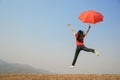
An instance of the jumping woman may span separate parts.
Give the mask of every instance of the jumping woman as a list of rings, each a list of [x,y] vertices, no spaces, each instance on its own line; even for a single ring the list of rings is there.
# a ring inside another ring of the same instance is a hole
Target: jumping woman
[[[75,54],[72,64],[71,68],[72,67],[74,67],[78,56],[81,50],[85,50],[84,51],[95,53],[98,57],[99,55],[98,51],[94,49],[88,48],[84,45],[84,39],[85,37],[88,33],[91,27],[90,24],[86,32],[85,33],[81,30],[80,30],[76,33],[71,24],[68,24],[69,29],[70,28],[74,35],[76,39],[76,49]]]

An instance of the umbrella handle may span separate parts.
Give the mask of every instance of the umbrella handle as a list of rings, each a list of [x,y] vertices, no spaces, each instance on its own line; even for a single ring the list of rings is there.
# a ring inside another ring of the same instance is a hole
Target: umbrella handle
[[[89,28],[91,28],[91,25],[89,23]]]
[[[92,26],[90,24],[87,25]]]

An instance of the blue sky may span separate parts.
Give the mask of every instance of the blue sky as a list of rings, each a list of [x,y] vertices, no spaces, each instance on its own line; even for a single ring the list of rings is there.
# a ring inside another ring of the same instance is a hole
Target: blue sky
[[[119,17],[120,11],[120,1],[118,0],[0,0],[0,53],[1,59],[5,60],[6,61],[17,63],[29,64],[37,68],[40,68],[48,70],[52,72],[59,73],[120,73],[119,47],[120,35],[119,37],[120,31],[120,19],[120,15]],[[77,32],[80,28],[84,31],[86,31],[88,24],[82,23],[78,18],[81,12],[85,11],[87,10],[94,10],[98,11],[104,15],[104,21],[96,24],[95,25],[91,25],[92,27],[89,33],[85,39],[85,44],[87,47],[94,48],[100,51],[101,55],[102,56],[98,57],[94,54],[82,51],[79,56],[76,65],[75,69],[69,69],[68,66],[70,66],[72,62],[74,55],[76,46],[75,43],[75,39],[69,28],[67,26],[68,23],[71,23]]]

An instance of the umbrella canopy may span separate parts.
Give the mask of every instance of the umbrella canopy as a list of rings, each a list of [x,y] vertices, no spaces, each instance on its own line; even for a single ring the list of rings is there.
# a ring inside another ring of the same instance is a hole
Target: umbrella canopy
[[[78,19],[85,23],[90,23],[95,24],[99,22],[103,21],[103,15],[100,13],[94,10],[90,10],[86,11],[80,14],[78,18],[80,18]]]

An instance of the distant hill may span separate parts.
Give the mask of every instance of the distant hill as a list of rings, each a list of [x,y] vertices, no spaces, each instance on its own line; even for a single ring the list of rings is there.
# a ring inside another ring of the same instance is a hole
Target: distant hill
[[[9,63],[0,59],[0,73],[51,73],[49,71],[40,69],[37,69],[27,64],[23,64],[13,63]]]
[[[0,64],[8,64],[8,63],[0,59]]]

